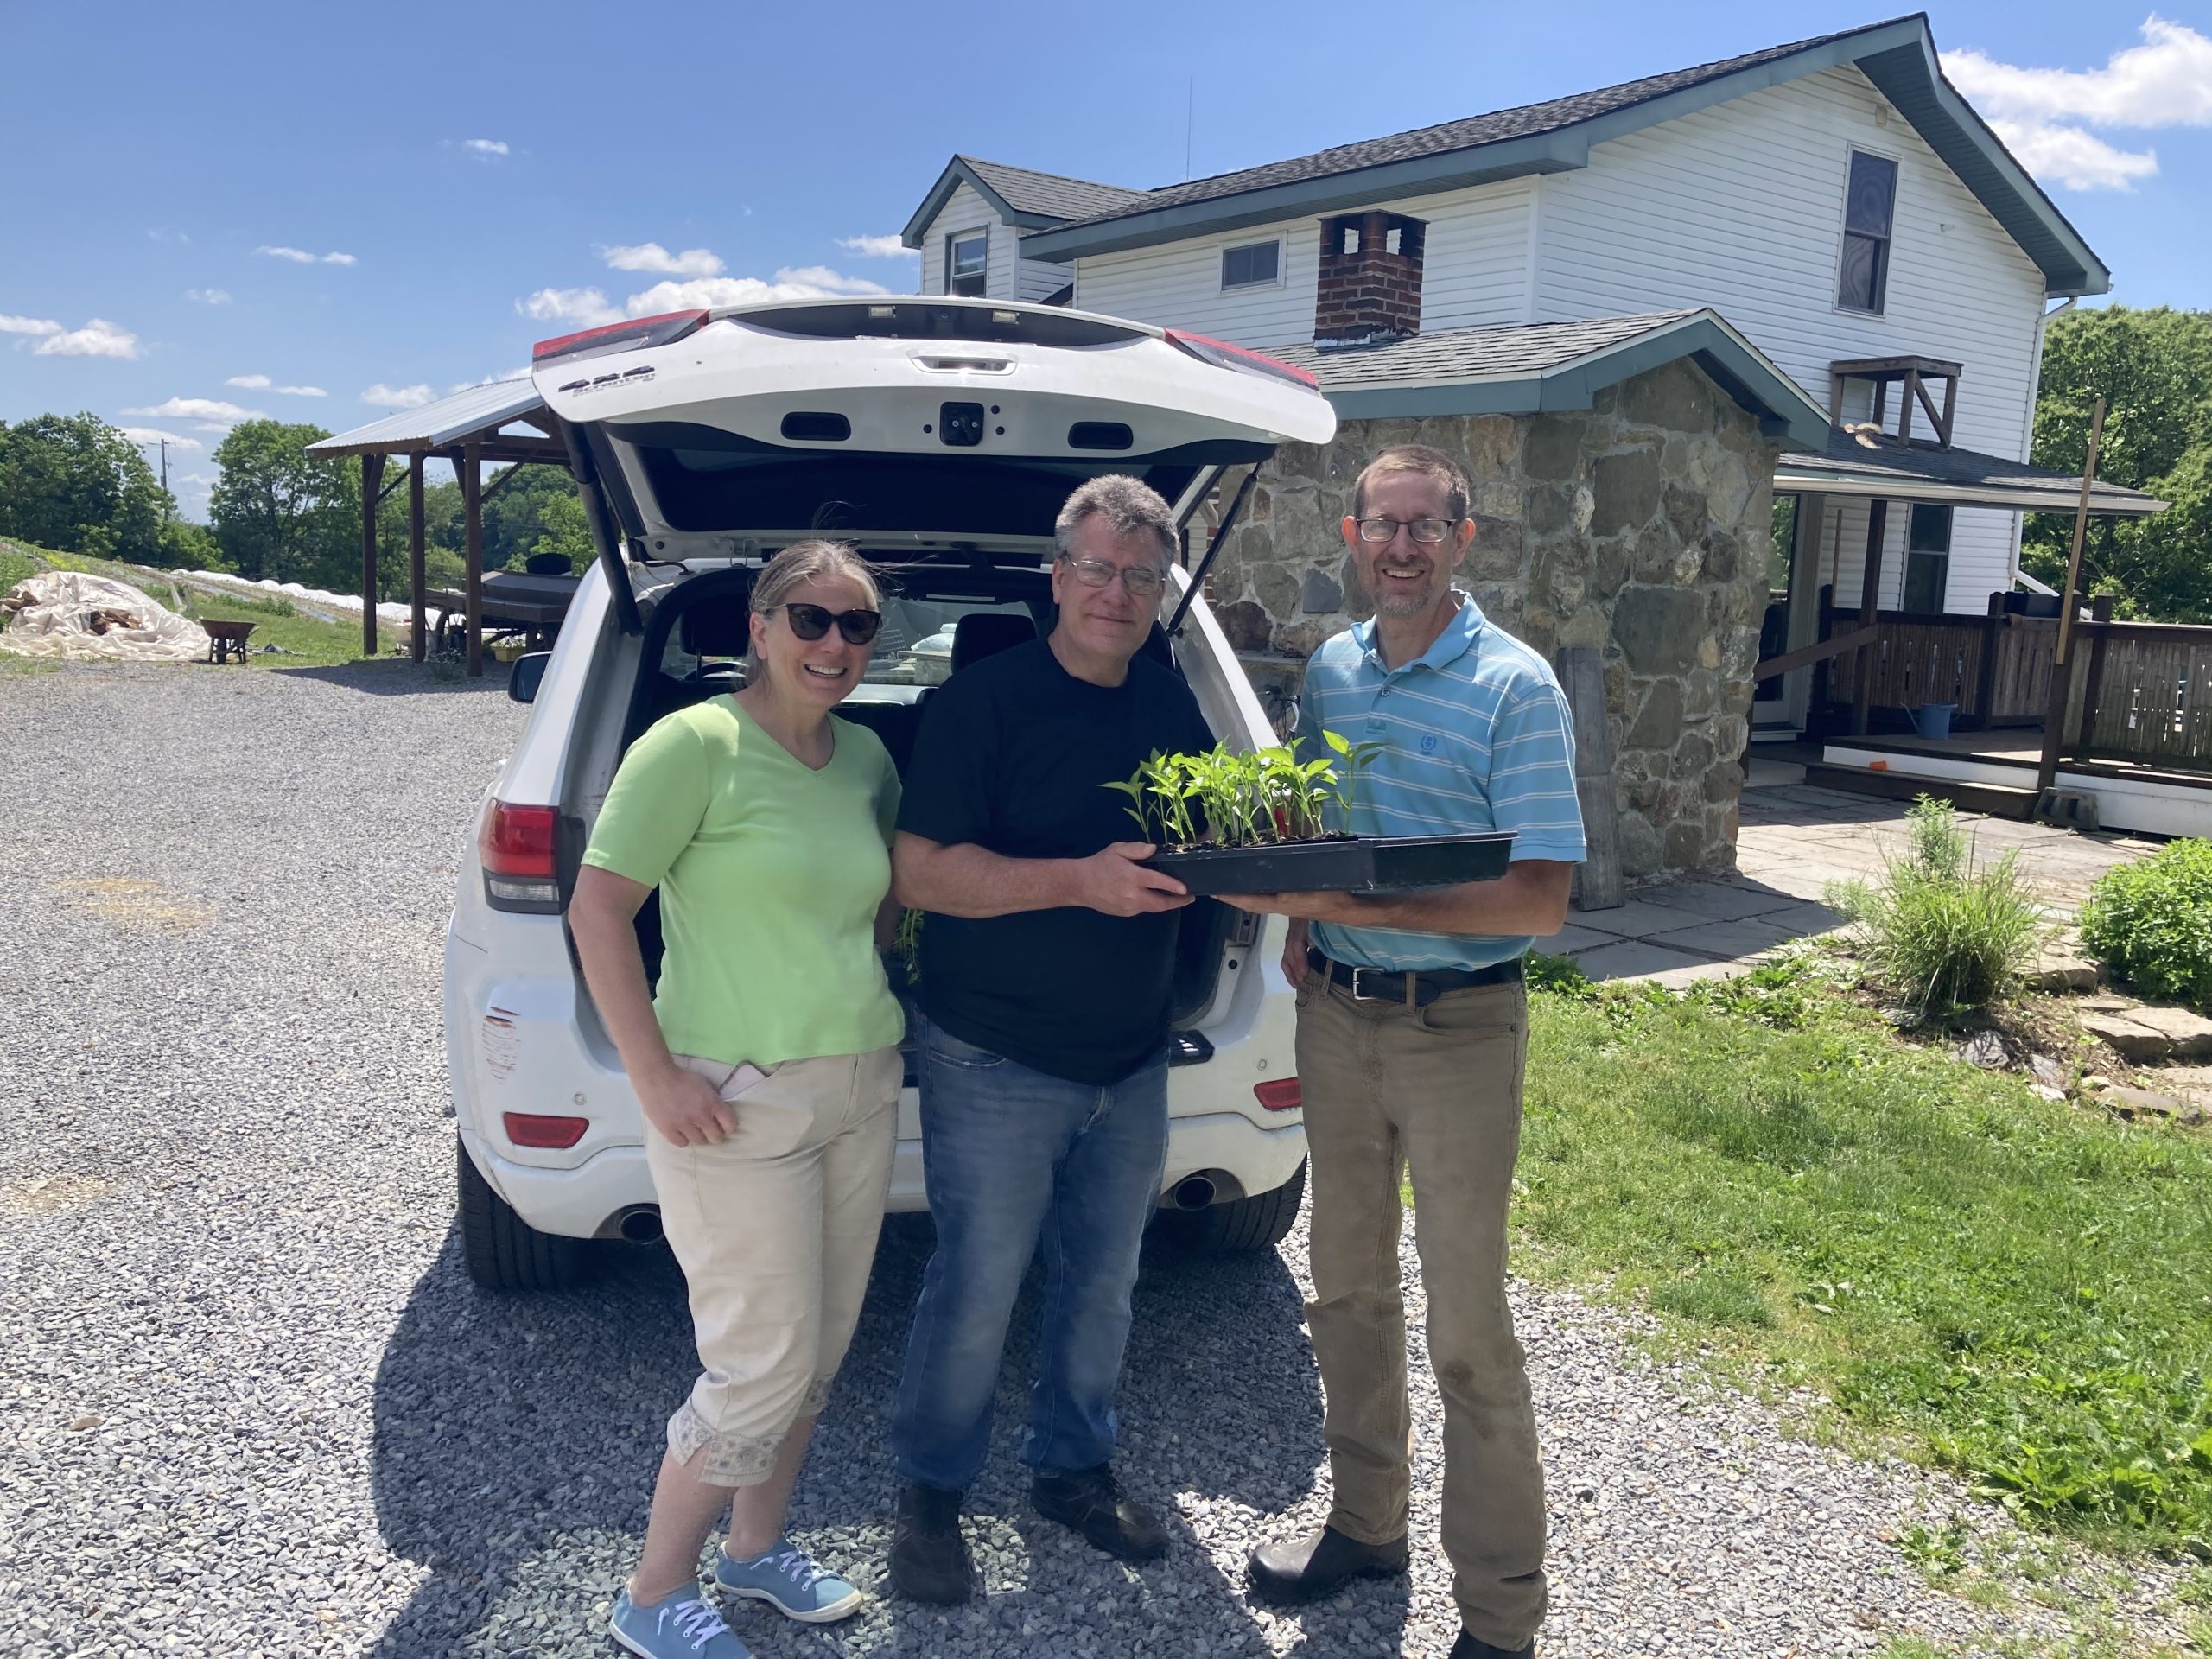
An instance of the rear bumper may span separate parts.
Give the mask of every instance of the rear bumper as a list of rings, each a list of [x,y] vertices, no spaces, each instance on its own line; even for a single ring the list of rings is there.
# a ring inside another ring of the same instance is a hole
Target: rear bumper
[[[454,1110],[463,1145],[484,1178],[531,1228],[575,1237],[612,1236],[622,1214],[657,1202],[643,1152],[644,1122],[627,1077],[587,1033],[559,918],[495,913],[468,903],[466,889],[447,943],[444,982],[446,1039]],[[1162,1197],[1192,1174],[1206,1173],[1224,1198],[1269,1191],[1291,1179],[1306,1152],[1300,1113],[1264,1111],[1251,1092],[1254,1083],[1293,1073],[1294,1015],[1292,993],[1272,963],[1276,953],[1255,951],[1207,1030],[1216,1046],[1212,1059],[1169,1071],[1170,1135]],[[925,1210],[917,1090],[903,1090],[888,1208],[895,1212]],[[506,1135],[506,1112],[584,1116],[589,1126],[575,1147],[557,1150],[517,1147]],[[530,963],[542,977],[501,973],[500,963]]]

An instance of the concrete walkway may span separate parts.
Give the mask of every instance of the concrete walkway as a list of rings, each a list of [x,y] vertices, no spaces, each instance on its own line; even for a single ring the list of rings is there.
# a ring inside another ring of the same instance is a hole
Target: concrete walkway
[[[1647,978],[1670,986],[1745,971],[1778,945],[1833,930],[1842,919],[1821,900],[1831,881],[1878,877],[1888,856],[1903,851],[1906,803],[1804,786],[1802,768],[1757,760],[1742,802],[1737,874],[1634,890],[1627,904],[1610,910],[1570,912],[1569,925],[1535,948],[1549,954],[1571,956],[1592,979]],[[1979,862],[2018,848],[2023,871],[2055,920],[2070,922],[2094,878],[2114,865],[2144,856],[2163,843],[2149,838],[2118,834],[2091,834],[1961,812]]]

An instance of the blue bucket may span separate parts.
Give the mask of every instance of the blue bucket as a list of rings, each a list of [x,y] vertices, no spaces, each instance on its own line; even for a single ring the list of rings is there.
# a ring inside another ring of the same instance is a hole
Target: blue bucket
[[[1945,738],[1950,735],[1952,717],[1957,707],[1956,703],[1923,703],[1914,710],[1913,718],[1917,734],[1928,739]]]

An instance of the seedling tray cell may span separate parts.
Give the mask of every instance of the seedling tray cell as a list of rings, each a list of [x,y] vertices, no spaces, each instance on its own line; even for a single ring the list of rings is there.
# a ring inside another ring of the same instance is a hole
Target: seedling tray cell
[[[1146,861],[1147,868],[1174,876],[1194,895],[1332,891],[1370,893],[1446,886],[1499,878],[1508,868],[1514,836],[1507,831],[1435,836],[1341,838],[1234,848],[1205,847],[1163,852]]]

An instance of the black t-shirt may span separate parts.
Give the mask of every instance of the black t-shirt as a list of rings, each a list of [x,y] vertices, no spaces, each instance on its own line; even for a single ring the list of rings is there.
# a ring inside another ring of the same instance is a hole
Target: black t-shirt
[[[1214,742],[1189,689],[1173,671],[1149,658],[1135,658],[1121,687],[1103,688],[1069,675],[1041,639],[973,663],[929,696],[905,783],[899,829],[941,844],[974,843],[1008,858],[1084,858],[1113,843],[1141,840],[1122,792],[1109,790],[1155,752],[1202,752]],[[1064,1080],[1102,1085],[1119,1081],[1155,1057],[1166,1039],[1179,912],[1117,918],[1077,906],[978,918],[929,914],[920,929],[918,999],[925,1014],[955,1037]]]

